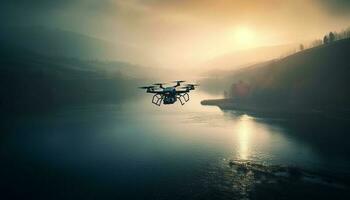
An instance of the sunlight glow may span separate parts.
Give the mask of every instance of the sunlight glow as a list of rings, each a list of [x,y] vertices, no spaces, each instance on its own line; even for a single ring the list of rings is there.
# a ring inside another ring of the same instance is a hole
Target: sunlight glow
[[[252,47],[256,45],[257,41],[256,37],[255,32],[250,29],[246,27],[238,27],[229,32],[229,35],[230,39],[234,44],[239,46],[239,48],[248,48]]]

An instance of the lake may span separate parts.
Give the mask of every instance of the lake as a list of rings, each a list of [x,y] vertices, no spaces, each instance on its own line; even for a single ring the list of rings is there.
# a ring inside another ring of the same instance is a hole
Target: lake
[[[338,116],[300,117],[292,118],[255,116],[233,111],[223,111],[216,107],[204,106],[200,104],[200,100],[218,97],[196,91],[191,94],[191,100],[183,106],[179,104],[156,106],[151,103],[151,95],[146,95],[117,104],[80,106],[59,109],[53,112],[11,119],[3,118],[0,151],[2,161],[0,168],[2,195],[12,198],[61,199],[256,199],[283,198],[287,199],[317,197],[345,197],[349,190],[350,160],[350,147],[349,142],[350,124],[348,119]]]

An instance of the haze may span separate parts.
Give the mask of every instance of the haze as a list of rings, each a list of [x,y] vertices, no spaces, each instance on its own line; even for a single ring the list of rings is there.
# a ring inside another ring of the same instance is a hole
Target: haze
[[[147,66],[166,67],[182,69],[186,67],[198,66],[202,63],[221,55],[240,50],[265,46],[296,43],[321,38],[324,33],[330,30],[340,30],[348,26],[350,15],[347,11],[350,7],[349,1],[343,0],[335,0],[331,1],[323,0],[288,0],[284,1],[274,0],[255,0],[251,1],[223,0],[95,0],[54,1],[34,0],[23,2],[19,0],[4,0],[0,9],[3,26],[30,26],[35,25],[46,26],[68,30],[103,39],[130,48],[135,52],[140,52],[129,62],[142,64]]]

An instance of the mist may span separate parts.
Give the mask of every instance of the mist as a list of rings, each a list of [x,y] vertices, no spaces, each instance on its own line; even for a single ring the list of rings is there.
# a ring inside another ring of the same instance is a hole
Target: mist
[[[159,199],[174,200],[213,199],[217,200],[282,199],[350,199],[350,86],[350,0],[90,0],[2,0],[0,4],[0,182],[0,199],[87,199]]]
[[[121,55],[116,55],[115,59],[123,60],[142,65],[156,67],[182,69],[190,67],[198,68],[208,61],[222,55],[252,48],[285,44],[294,44],[319,38],[326,32],[333,30],[338,31],[347,27],[350,16],[347,11],[350,7],[349,1],[330,1],[318,0],[306,1],[300,0],[294,1],[258,0],[246,2],[221,0],[217,1],[199,1],[195,0],[185,1],[129,0],[131,1],[109,0],[97,1],[93,0],[79,1],[81,0],[49,2],[42,0],[23,1],[15,0],[6,0],[1,2],[1,27],[16,26],[41,26],[66,30],[101,39],[117,46],[117,52],[128,52]],[[242,33],[249,36],[245,39],[239,38]]]

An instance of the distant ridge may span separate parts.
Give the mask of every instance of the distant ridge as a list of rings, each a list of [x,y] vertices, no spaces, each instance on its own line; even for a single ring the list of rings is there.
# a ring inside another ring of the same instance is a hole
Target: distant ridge
[[[203,63],[201,68],[208,69],[237,69],[242,68],[247,66],[265,61],[282,57],[293,52],[294,53],[297,48],[297,44],[282,44],[284,45],[279,45],[265,46],[237,51],[218,56],[210,60],[205,63]]]
[[[269,107],[319,109],[323,110],[327,109],[336,110],[350,110],[350,60],[349,56],[350,48],[350,39],[344,39],[302,51],[259,67],[251,67],[234,72],[229,76],[224,78],[232,84],[241,81],[249,84],[251,90],[248,97],[239,100],[240,103]],[[227,89],[231,94],[232,98],[238,98],[231,90],[231,85],[227,85]]]
[[[17,46],[16,47],[25,49],[41,54],[51,56],[62,57],[77,58],[87,60],[119,60],[124,61],[135,60],[135,56],[139,55],[137,50],[120,43],[111,42],[74,32],[65,30],[36,26],[30,26],[26,27],[4,27],[0,29],[0,44],[5,43]]]

